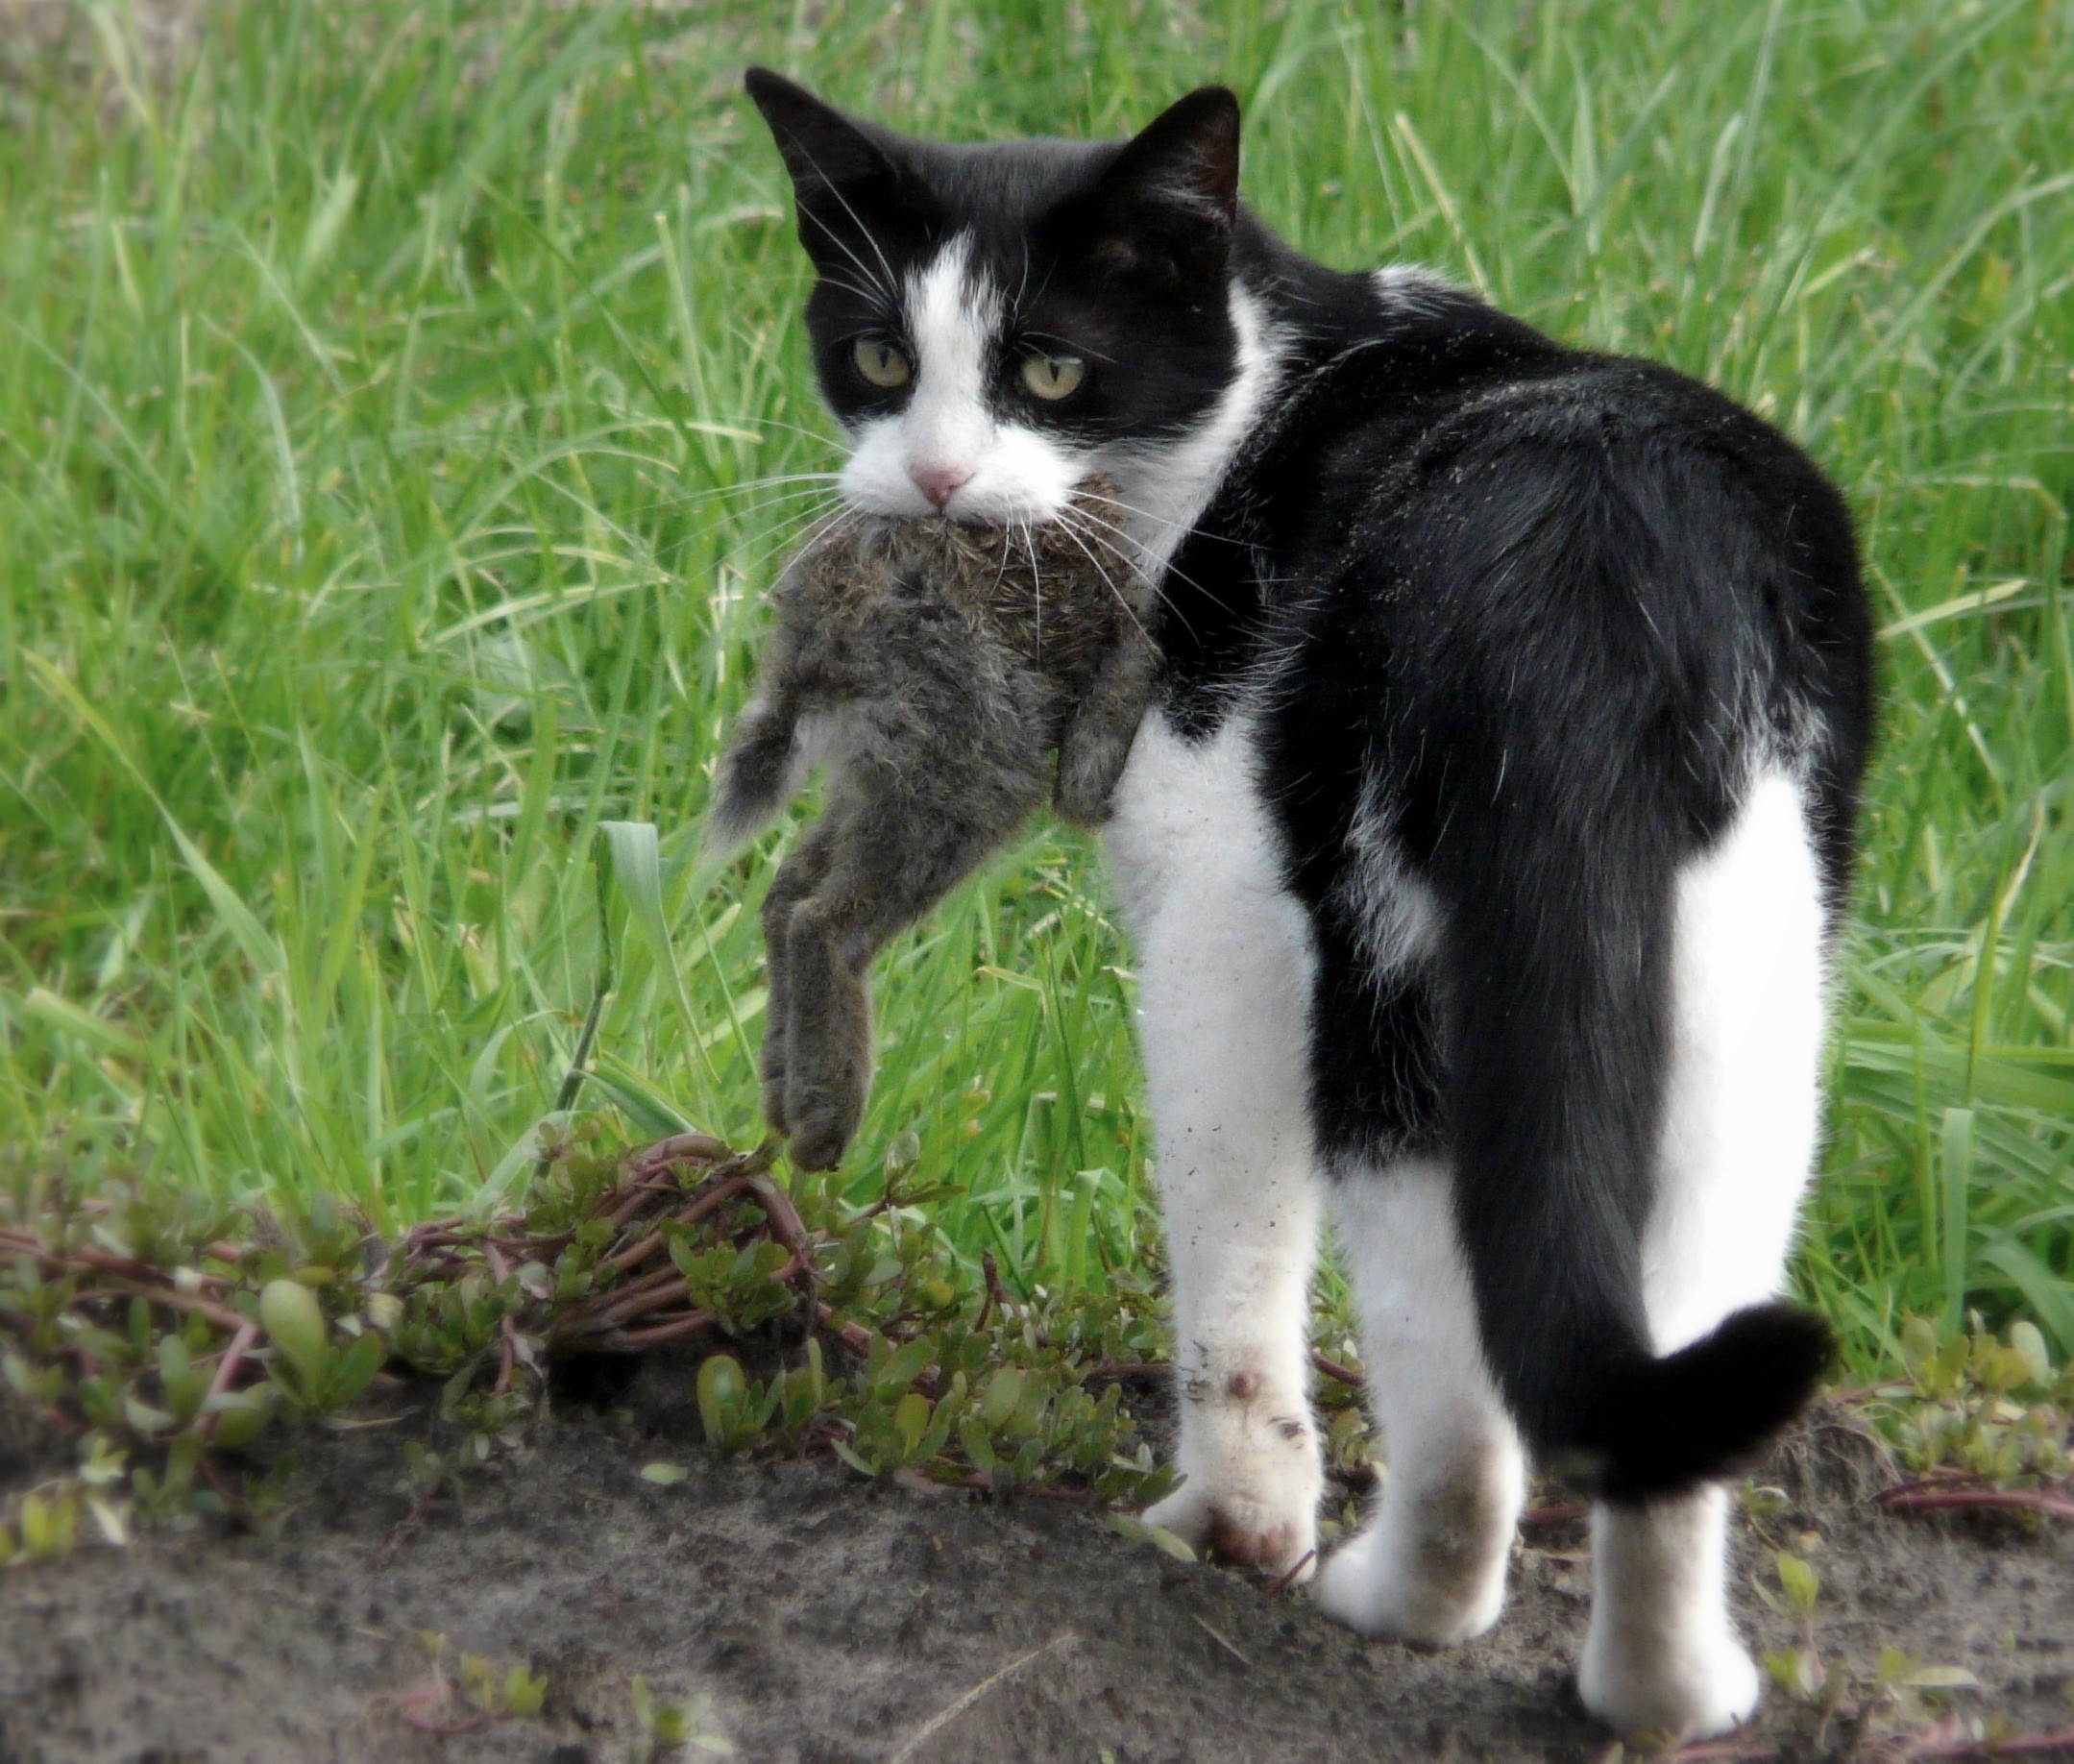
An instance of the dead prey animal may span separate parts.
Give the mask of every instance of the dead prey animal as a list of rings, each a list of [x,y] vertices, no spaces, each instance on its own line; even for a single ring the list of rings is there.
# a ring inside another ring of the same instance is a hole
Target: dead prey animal
[[[801,1168],[836,1166],[860,1122],[872,1072],[868,968],[878,949],[939,900],[1051,796],[1063,818],[1087,824],[1102,821],[1150,694],[1156,664],[1153,588],[1070,509],[1064,521],[1011,528],[852,515],[796,554],[776,583],[756,696],[740,720],[721,761],[708,839],[733,845],[781,808],[817,763],[829,772],[828,807],[778,870],[762,910],[768,955],[768,1005],[761,1066],[765,1114]],[[1106,486],[1093,482],[1076,498],[1081,509],[1103,508]]]

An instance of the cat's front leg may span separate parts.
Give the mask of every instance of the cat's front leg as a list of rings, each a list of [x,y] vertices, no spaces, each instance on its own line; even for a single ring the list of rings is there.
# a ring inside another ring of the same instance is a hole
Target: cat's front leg
[[[1179,1419],[1175,1464],[1186,1481],[1146,1517],[1231,1559],[1283,1573],[1313,1552],[1322,1478],[1320,1449],[1308,1395],[1308,1291],[1320,1210],[1306,1101],[1305,1025],[1311,961],[1305,921],[1282,884],[1256,795],[1241,726],[1197,747],[1181,742],[1158,715],[1144,723],[1118,794],[1110,847],[1138,945],[1142,1041],[1172,1278]]]
[[[1183,1479],[1178,1490],[1147,1511],[1146,1518],[1230,1561],[1280,1574],[1301,1566],[1315,1551],[1323,1471],[1307,1385],[1307,1289],[1317,1206],[1307,1175],[1253,1173],[1242,1187],[1236,1170],[1197,1167],[1178,1182],[1163,1181],[1177,1318],[1175,1352],[1179,1420],[1174,1467]]]

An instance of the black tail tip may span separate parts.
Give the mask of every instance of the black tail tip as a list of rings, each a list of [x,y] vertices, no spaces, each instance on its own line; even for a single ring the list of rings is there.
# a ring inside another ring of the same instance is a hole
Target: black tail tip
[[[1801,1307],[1773,1303],[1738,1310],[1708,1335],[1672,1354],[1642,1364],[1623,1384],[1603,1433],[1595,1492],[1608,1501],[1637,1501],[1679,1491],[1745,1469],[1811,1402],[1835,1355],[1835,1337],[1823,1317]]]

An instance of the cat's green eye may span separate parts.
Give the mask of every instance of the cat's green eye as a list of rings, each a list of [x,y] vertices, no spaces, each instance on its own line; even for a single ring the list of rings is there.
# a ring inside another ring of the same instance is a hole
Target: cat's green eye
[[[906,355],[895,345],[883,338],[859,338],[853,346],[853,362],[861,376],[871,385],[884,389],[891,389],[905,385],[912,376],[912,366]]]
[[[1056,401],[1067,397],[1079,387],[1085,377],[1085,364],[1080,358],[1032,354],[1024,357],[1020,372],[1023,384],[1032,395],[1041,400]]]

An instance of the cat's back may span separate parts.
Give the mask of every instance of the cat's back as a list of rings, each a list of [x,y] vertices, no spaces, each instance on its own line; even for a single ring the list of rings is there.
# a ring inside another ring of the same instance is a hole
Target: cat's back
[[[1584,685],[1594,697],[1704,720],[1718,701],[1773,689],[1818,697],[1853,725],[1870,714],[1869,632],[1850,516],[1842,496],[1793,440],[1716,389],[1659,362],[1568,349],[1469,295],[1436,286],[1412,304],[1379,301],[1371,331],[1293,387],[1281,430],[1257,471],[1269,548],[1295,586],[1277,613],[1282,638],[1339,660],[1329,672],[1357,678],[1396,677],[1403,705],[1471,708],[1547,686],[1551,710]]]

